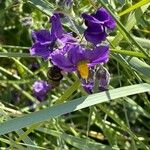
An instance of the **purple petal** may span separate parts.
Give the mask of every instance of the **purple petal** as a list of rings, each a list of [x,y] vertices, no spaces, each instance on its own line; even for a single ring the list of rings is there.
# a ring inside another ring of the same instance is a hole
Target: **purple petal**
[[[65,43],[75,43],[77,40],[71,35],[73,34],[68,33],[67,34],[63,34],[63,35],[60,40]]]
[[[104,25],[110,29],[113,30],[116,26],[116,22],[115,21],[109,13],[105,8],[102,8],[98,9],[98,10],[94,16],[100,21],[104,22]]]
[[[93,92],[94,85],[94,81],[92,82],[88,82],[82,81],[82,86],[87,93],[92,94]]]
[[[68,53],[68,58],[72,64],[77,65],[77,64],[79,61],[83,61],[86,60],[86,56],[84,54],[84,50],[81,46],[77,45],[73,44],[75,45],[72,45],[72,46]]]
[[[47,92],[53,87],[45,81],[41,80],[38,81],[35,81],[33,85],[33,89],[34,95],[37,99],[41,101],[44,100],[45,96],[46,98]]]
[[[36,42],[40,42],[42,44],[47,44],[51,42],[52,40],[52,38],[50,34],[50,31],[46,30],[42,29],[44,30],[34,31],[32,33],[32,37],[35,41]]]
[[[82,86],[87,93],[92,94],[93,93],[94,85],[94,73],[95,73],[93,69],[92,70],[92,66],[89,71],[89,75],[87,80],[82,79],[79,75],[79,77],[81,81]]]
[[[110,13],[109,15],[108,11],[104,8],[100,8],[100,10],[99,8],[94,16],[95,18],[102,22],[105,22],[109,20]]]
[[[90,51],[86,51],[86,56],[89,61],[90,61],[89,66],[93,66],[100,63],[105,62],[107,62],[109,57],[109,46],[100,46],[96,48],[95,49]]]
[[[72,49],[72,44],[67,44],[69,43],[65,44],[65,46],[61,49],[59,49],[63,55],[64,55]]]
[[[57,39],[58,44],[60,49],[62,48],[67,44],[69,44],[76,43],[76,39],[70,34],[66,33],[68,34],[63,34],[61,38]]]
[[[98,44],[105,40],[107,36],[107,34],[104,30],[104,32],[93,32],[89,27],[86,31],[85,29],[84,35],[87,41],[88,41],[96,45],[97,44]]]
[[[34,56],[35,55],[43,57],[44,59],[48,59],[52,51],[52,50],[48,48],[48,45],[40,45],[42,44],[38,42],[38,43],[33,44],[33,45],[30,49],[30,54]]]
[[[55,53],[52,53],[51,57],[52,63],[61,69],[65,71],[72,71],[76,70],[72,63],[68,60],[65,56],[58,52],[53,52]]]
[[[34,97],[36,97],[40,102],[44,101],[44,100],[46,97],[46,95],[38,95],[34,93]]]
[[[90,23],[96,24],[100,24],[100,21],[94,17],[85,13],[82,14],[83,19],[86,19],[84,20]]]
[[[102,26],[102,22],[101,22],[94,17],[85,13],[83,13],[82,16],[85,20],[85,22],[86,26],[91,27],[93,29],[97,30],[97,32],[102,32],[103,30]]]
[[[116,23],[114,19],[110,16],[109,21],[108,21],[105,23],[107,27],[111,30],[115,29],[116,25]]]
[[[46,92],[50,89],[50,85],[45,81],[44,81],[40,80],[42,81],[38,80],[40,81],[35,81],[33,85],[33,89],[35,93],[36,92],[38,94],[42,95],[48,93]]]
[[[52,23],[51,30],[51,34],[57,38],[61,38],[61,37],[64,32],[62,28],[61,22],[60,19],[60,15],[57,13],[55,13],[50,19],[51,25]]]
[[[110,80],[110,75],[108,71],[105,67],[101,66],[98,71],[97,70],[96,76],[99,80],[99,89],[102,91],[104,91],[108,89],[108,87]]]

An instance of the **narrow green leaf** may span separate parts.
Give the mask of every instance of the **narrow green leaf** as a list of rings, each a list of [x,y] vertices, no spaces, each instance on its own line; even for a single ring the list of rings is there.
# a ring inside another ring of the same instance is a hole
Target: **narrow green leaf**
[[[11,58],[15,61],[16,65],[17,65],[21,68],[23,69],[23,73],[25,71],[30,74],[30,75],[35,76],[33,72],[29,69],[27,68],[29,67],[27,67],[18,60],[19,59]]]
[[[40,0],[28,0],[27,2],[31,4],[39,10],[45,14],[49,16],[51,16],[53,11],[54,11],[53,7],[48,1]]]
[[[147,49],[148,51],[150,48],[150,40],[148,39],[139,37],[133,36],[134,40],[136,40],[142,47]],[[110,36],[106,38],[111,42],[117,37],[116,35],[116,37]],[[121,41],[124,43],[128,43],[128,42],[124,40],[125,41]],[[119,38],[117,38],[117,39],[118,39]],[[121,39],[122,39],[122,38],[121,37]],[[120,41],[119,40],[119,42],[120,42]]]
[[[0,125],[0,135],[2,135],[19,129],[36,123],[44,121],[51,118],[57,117],[64,114],[75,111],[81,109],[104,102],[131,95],[141,93],[150,91],[150,85],[146,83],[142,84],[133,85],[119,88],[118,88],[104,92],[99,93],[90,95],[86,97],[82,97],[68,102],[45,109],[29,114],[22,117],[15,118],[11,120],[5,122]]]
[[[0,44],[0,48],[13,49],[29,49],[31,47],[18,46],[8,45],[4,45]]]
[[[14,74],[11,72],[0,66],[0,71],[1,71],[15,78],[16,79],[20,80],[21,79],[18,75]]]
[[[35,145],[26,144],[26,143],[18,143],[18,144],[14,145],[14,147],[13,148],[15,148],[15,150],[27,150],[27,148],[23,147],[23,146],[27,146],[28,147],[28,150],[37,150],[37,149],[39,150],[42,149],[42,150],[51,150],[43,147],[37,146]],[[0,141],[1,141],[7,144],[11,145],[12,144],[12,141],[11,140],[7,140],[8,139],[0,138]],[[13,142],[15,142],[13,141]],[[6,147],[5,148],[6,149]],[[11,148],[12,148],[12,147]]]
[[[80,82],[78,78],[65,92],[56,103],[58,104],[63,102],[69,98],[76,89],[78,89],[78,88],[80,84]]]
[[[4,52],[0,52],[0,57],[29,57],[33,58],[36,57],[40,57],[38,56],[32,56],[28,53],[24,53],[10,52],[6,53]]]
[[[0,84],[6,83],[7,84],[21,84],[30,83],[34,81],[34,79],[32,80],[24,80],[20,79],[22,80],[0,80]]]
[[[12,144],[14,141],[2,138],[0,138],[0,141],[9,145],[12,145]],[[15,146],[10,148],[17,149],[19,149],[24,150],[26,149],[22,146],[18,144],[15,145],[14,145]],[[6,148],[6,147],[5,146],[5,148]]]
[[[139,52],[132,51],[128,50],[123,50],[113,49],[109,49],[112,51],[110,52],[117,53],[121,54],[135,57],[144,58],[146,59],[147,58],[143,53]]]
[[[125,58],[130,65],[137,71],[141,73],[145,76],[150,79],[150,66],[144,62],[135,57],[132,57],[132,58],[128,56],[126,57]]]
[[[32,74],[30,75],[35,76],[31,70],[29,69],[17,59],[13,58],[11,58],[16,64],[16,66],[17,64],[20,69],[20,71],[21,69],[23,73],[25,69],[29,74]],[[3,49],[2,50],[2,51],[7,53],[7,50]]]
[[[149,0],[142,0],[137,3],[128,8],[120,13],[119,12],[119,16],[122,16],[132,11],[133,10],[138,8],[150,2]]]

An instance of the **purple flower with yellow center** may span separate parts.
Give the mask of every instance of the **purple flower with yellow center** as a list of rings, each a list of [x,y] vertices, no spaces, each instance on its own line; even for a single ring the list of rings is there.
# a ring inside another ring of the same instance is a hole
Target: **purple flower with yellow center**
[[[98,44],[104,40],[105,40],[107,35],[106,30],[108,29],[112,30],[116,27],[116,23],[115,21],[105,8],[100,8],[100,10],[99,8],[95,14],[93,14],[89,15],[85,13],[82,14],[83,19],[85,19],[85,23],[87,27],[87,28],[84,33],[84,35],[87,41],[88,41],[94,44]]]
[[[60,15],[56,13],[50,18],[51,28],[51,30],[42,29],[42,30],[37,31],[33,31],[32,33],[32,37],[34,41],[34,43],[32,47],[30,49],[30,53],[31,55],[35,55],[43,57],[45,59],[49,59],[51,55],[52,52],[59,47],[60,48],[62,49],[66,44],[72,43],[76,41],[75,38],[72,37],[71,34],[67,33],[66,34],[64,30],[63,32],[62,26],[60,20]]]
[[[89,75],[89,67],[95,66],[95,65],[100,63],[107,62],[108,61],[109,53],[109,48],[107,45],[96,47],[92,50],[86,49],[80,45],[72,44],[69,49],[65,55],[64,54],[59,52],[60,51],[55,51],[51,56],[51,57],[53,64],[57,66],[61,69],[68,72],[77,71],[80,75],[82,79],[87,79]]]
[[[33,91],[34,95],[39,101],[43,101],[44,100],[46,96],[48,91],[52,88],[50,84],[49,85],[46,81],[40,80],[36,81],[35,81],[33,85]]]

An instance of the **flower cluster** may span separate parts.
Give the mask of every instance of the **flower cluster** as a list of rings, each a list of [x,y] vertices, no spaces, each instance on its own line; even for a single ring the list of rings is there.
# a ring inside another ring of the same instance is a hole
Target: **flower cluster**
[[[61,21],[61,14],[56,13],[50,18],[51,28],[52,29],[48,30],[43,29],[38,31],[33,31],[32,36],[34,43],[30,49],[30,54],[43,57],[45,60],[49,60],[55,66],[56,66],[63,71],[72,72],[76,71],[81,81],[83,88],[89,93],[93,92],[95,78],[99,78],[99,89],[106,90],[109,78],[108,71],[104,67],[100,67],[99,71],[94,71],[94,73],[90,73],[95,69],[98,64],[101,66],[109,60],[109,46],[101,42],[106,39],[108,31],[115,28],[116,24],[114,20],[107,11],[105,8],[99,8],[96,13],[90,15],[83,12],[82,16],[85,21],[86,28],[84,34],[85,39],[88,41],[91,48],[89,48],[81,43],[78,42],[77,38],[74,38],[71,33],[65,32],[62,26]],[[36,85],[35,87],[32,88],[36,89]]]

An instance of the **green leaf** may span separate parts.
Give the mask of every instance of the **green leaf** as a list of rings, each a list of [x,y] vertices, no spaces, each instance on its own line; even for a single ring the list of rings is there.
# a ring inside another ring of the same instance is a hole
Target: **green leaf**
[[[144,54],[140,52],[136,52],[128,50],[112,49],[111,50],[110,48],[111,52],[121,54],[135,57],[144,58],[146,59],[147,58]]]
[[[53,11],[54,11],[53,6],[51,5],[52,4],[47,1],[41,0],[28,0],[27,2],[31,4],[36,8],[45,14],[49,16],[51,16]]]
[[[11,52],[5,53],[7,52],[0,52],[0,57],[29,57],[33,58],[36,57],[40,57],[38,56],[32,56],[28,53],[23,53]]]
[[[86,97],[82,97],[65,103],[58,105],[45,109],[29,114],[21,117],[15,118],[11,120],[5,122],[0,125],[0,135],[2,135],[25,127],[36,123],[44,121],[51,118],[57,117],[64,114],[75,111],[81,109],[104,102],[131,95],[141,93],[150,91],[150,85],[146,83],[142,84],[133,85],[119,88],[118,88],[104,92],[99,93],[90,95]]]
[[[3,49],[1,48],[12,49],[29,49],[30,47],[19,46],[7,45],[0,44],[0,48]]]
[[[119,12],[119,16],[122,16],[132,11],[133,10],[138,8],[150,2],[149,0],[142,0],[137,3],[133,5],[127,9],[123,11],[120,13]]]
[[[65,92],[61,97],[56,103],[58,104],[63,102],[69,98],[72,94],[75,90],[76,92],[76,88],[77,90],[80,84],[80,81],[77,79]]]
[[[130,58],[132,57],[125,57],[125,58],[130,65],[137,71],[149,79],[150,79],[150,66],[144,62],[139,59],[135,57]]]

